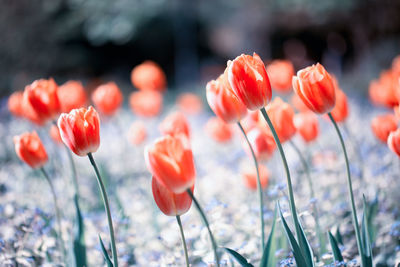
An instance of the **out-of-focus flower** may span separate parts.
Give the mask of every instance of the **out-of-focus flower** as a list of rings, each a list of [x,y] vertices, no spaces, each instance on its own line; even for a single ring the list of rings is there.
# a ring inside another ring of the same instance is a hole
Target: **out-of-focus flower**
[[[240,121],[247,113],[247,109],[245,105],[232,93],[232,90],[226,78],[226,74],[221,74],[217,80],[213,80],[207,83],[206,90],[206,95],[209,106],[218,117],[223,120],[227,123],[232,123]]]
[[[96,152],[99,146],[100,142],[100,122],[99,117],[97,112],[91,105],[88,109],[84,108],[77,109],[73,109],[69,114],[65,113],[61,114],[58,120],[58,127],[60,131],[60,135],[62,140],[73,152],[79,156],[85,156],[89,153]]]
[[[247,136],[256,156],[256,158],[260,161],[264,161],[269,159],[272,155],[275,150],[276,146],[273,136],[267,131],[263,129],[260,129],[260,127],[255,127],[247,133]],[[244,148],[248,155],[251,156],[251,152],[247,144],[243,143]]]
[[[400,105],[398,105],[393,108],[394,112],[395,115],[398,120],[400,120]]]
[[[182,93],[178,96],[177,101],[177,105],[182,112],[189,114],[197,114],[201,112],[203,108],[203,103],[200,97],[197,95],[193,93]]]
[[[73,109],[82,108],[80,107],[85,107],[87,103],[87,96],[84,88],[81,82],[72,80],[67,82],[60,86],[59,87],[57,92],[59,100],[61,107],[61,112],[66,113],[70,112]]]
[[[16,153],[20,159],[34,169],[42,167],[48,160],[48,157],[45,149],[39,137],[36,132],[30,133],[28,132],[18,136],[14,136],[14,140],[15,148]]]
[[[281,143],[288,141],[291,137],[295,135],[296,129],[293,123],[294,111],[290,105],[283,101],[280,97],[276,97],[266,108],[266,110],[277,133]]]
[[[153,144],[146,147],[145,150],[145,161],[149,170],[157,180],[171,191],[175,193],[181,193],[193,186],[195,181],[195,169],[193,156],[188,139],[185,135],[173,136],[168,135],[157,139]]]
[[[59,130],[57,126],[56,125],[52,125],[49,131],[50,135],[50,136],[55,143],[58,144],[62,144],[63,142],[61,138]]]
[[[264,63],[256,53],[253,53],[253,56],[243,54],[234,59],[232,62],[228,62],[227,70],[228,80],[233,92],[242,102],[248,109],[253,110],[261,109],[268,104],[271,99],[272,95],[271,87]]]
[[[108,83],[98,86],[92,94],[92,100],[95,106],[101,113],[105,115],[110,116],[116,113],[122,104],[123,100],[123,96],[118,86],[113,82],[108,82]]]
[[[18,91],[13,93],[12,93],[8,99],[8,108],[10,112],[11,113],[15,116],[20,117],[22,117],[24,113],[23,110],[23,93],[22,91]]]
[[[129,129],[128,136],[129,141],[134,145],[138,145],[142,143],[146,140],[147,136],[147,131],[145,126],[143,122],[141,121],[137,121],[133,123],[132,124]]]
[[[318,137],[319,131],[319,126],[318,119],[316,114],[310,111],[306,111],[308,112],[302,112],[295,115],[293,121],[297,131],[303,139],[304,141],[308,143],[313,141]]]
[[[241,121],[241,123],[246,133],[247,132],[249,131],[260,124],[260,111],[258,110],[254,111],[250,111]]]
[[[321,64],[317,63],[316,65],[313,65],[298,71],[296,76],[294,76],[292,82],[294,90],[307,107],[313,111],[318,114],[322,114],[330,112],[334,108],[336,99],[335,94],[335,87],[332,79],[330,75]]]
[[[130,94],[130,105],[132,112],[138,115],[146,117],[153,117],[158,115],[161,111],[163,103],[163,98],[161,93],[154,91],[137,91]]]
[[[380,105],[391,108],[399,104],[400,90],[399,84],[399,80],[400,76],[391,70],[386,70],[381,73],[378,80],[374,80],[370,83],[369,90],[369,96],[372,103],[376,105]]]
[[[132,69],[131,76],[131,80],[133,85],[140,90],[145,91],[156,91],[163,92],[166,88],[166,79],[165,75],[163,71],[158,64],[152,61],[146,61]]]
[[[400,157],[400,128],[396,130],[391,132],[388,137],[387,143],[390,149],[391,150],[395,153]]]
[[[308,108],[297,94],[293,94],[290,99],[290,102],[291,104],[296,110],[300,112],[305,112],[310,111],[312,110]]]
[[[40,126],[42,126],[44,125],[46,121],[36,113],[28,99],[28,96],[26,92],[24,92],[23,95],[22,103],[22,107],[23,117]]]
[[[287,93],[291,91],[292,79],[295,73],[293,63],[288,60],[274,60],[268,64],[266,68],[270,81],[272,88],[278,92]]]
[[[243,180],[245,185],[250,189],[254,191],[257,189],[257,174],[255,168],[250,168],[252,169],[247,170],[242,173]],[[264,189],[267,187],[269,178],[269,172],[267,168],[263,165],[259,165],[259,171],[261,187]]]
[[[183,134],[187,137],[190,138],[190,127],[188,122],[185,116],[180,112],[174,112],[167,116],[162,122],[159,126],[159,128],[160,132],[164,135],[176,135]]]
[[[342,122],[346,120],[348,116],[349,112],[347,96],[346,95],[341,89],[336,89],[336,93],[335,91],[336,97],[336,103],[334,108],[332,109],[331,114],[333,118],[334,118],[336,122]]]
[[[233,136],[233,131],[230,125],[226,123],[218,117],[211,117],[207,122],[205,126],[205,131],[210,137],[216,141],[221,143],[225,143],[231,140]]]
[[[381,142],[386,143],[390,132],[395,131],[397,128],[397,122],[396,117],[392,114],[383,114],[385,115],[380,115],[375,117],[371,122],[371,127],[374,134]]]
[[[156,203],[159,208],[165,215],[170,216],[174,216],[181,215],[187,212],[191,208],[192,199],[187,192],[183,192],[178,194],[174,193],[162,184],[153,176],[152,181],[152,190],[154,199]],[[191,186],[191,191],[193,192],[195,186]]]

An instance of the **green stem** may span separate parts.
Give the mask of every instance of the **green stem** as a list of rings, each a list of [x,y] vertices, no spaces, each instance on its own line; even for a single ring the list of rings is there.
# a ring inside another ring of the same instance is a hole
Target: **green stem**
[[[351,132],[349,128],[348,129],[347,124],[345,121],[342,125],[345,132],[347,133],[350,143],[352,146],[354,152],[357,156],[358,161],[360,169],[360,176],[362,180],[364,176],[364,164],[363,160],[362,155],[359,149],[358,149],[360,146],[358,141]]]
[[[101,176],[94,159],[92,153],[87,154],[92,165],[95,171],[98,183],[101,193],[107,217],[109,230],[111,244],[113,263],[114,263],[114,267],[118,267],[118,263],[117,252],[115,241],[113,226],[112,218],[107,195],[105,187],[102,180]]]
[[[261,232],[261,246],[263,251],[264,249],[265,244],[265,240],[264,227],[265,229],[264,222],[264,218],[263,197],[263,190],[261,184],[259,172],[259,168],[257,159],[251,144],[245,132],[245,131],[240,122],[237,123],[237,124],[241,131],[248,145],[252,155],[253,160],[255,165],[257,177],[257,188],[259,196],[259,206],[260,212]]]
[[[187,248],[185,237],[181,221],[180,216],[181,215],[177,215],[176,217],[178,225],[179,225],[180,232],[183,246],[184,250],[185,258],[186,262],[186,266],[189,267],[189,260]]]
[[[192,199],[206,227],[208,231],[212,244],[214,255],[217,267],[220,267],[219,258],[217,251],[217,244],[211,230],[207,219],[204,212],[201,207],[196,198],[195,198],[191,189],[187,189],[186,191]]]
[[[329,111],[328,115],[330,119],[334,126],[340,141],[342,149],[344,154],[346,165],[347,175],[347,179],[349,198],[350,200],[352,212],[352,218],[353,224],[355,231],[357,243],[358,250],[361,256],[361,266],[366,266],[366,263],[364,258],[361,254],[362,250],[362,246],[359,227],[358,224],[357,212],[356,211],[353,192],[352,185],[350,169],[349,162],[345,145],[339,128],[337,124],[332,116],[330,112]]]

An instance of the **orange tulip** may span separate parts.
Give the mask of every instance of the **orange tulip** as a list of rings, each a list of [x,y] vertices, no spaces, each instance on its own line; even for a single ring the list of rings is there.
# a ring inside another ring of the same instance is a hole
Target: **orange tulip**
[[[139,121],[137,121],[132,124],[129,130],[128,137],[130,142],[134,145],[138,145],[144,142],[147,137],[147,131],[143,122]]]
[[[39,116],[32,106],[29,100],[28,99],[28,95],[26,91],[24,91],[22,101],[22,107],[23,117],[40,126],[43,126],[45,123],[46,122],[44,118]]]
[[[262,131],[259,127],[255,127],[247,133],[247,136],[256,156],[257,159],[261,161],[268,160],[272,155],[275,150],[276,146],[274,139],[271,133],[267,131],[263,130]],[[248,155],[251,156],[251,152],[249,149],[247,144],[243,143],[244,148]]]
[[[192,203],[192,199],[187,192],[180,193],[178,194],[174,193],[164,186],[154,177],[152,179],[152,190],[154,199],[156,203],[159,208],[165,215],[170,216],[174,216],[181,215],[187,212],[190,208]],[[195,186],[191,186],[191,191],[193,192]]]
[[[400,120],[400,105],[398,105],[393,108],[394,112],[395,115],[398,120]]]
[[[31,133],[25,133],[18,136],[14,136],[15,151],[20,159],[34,169],[42,167],[48,160],[48,157],[45,149],[39,137],[35,131]]]
[[[272,95],[271,87],[267,73],[263,62],[259,56],[254,52],[252,56],[243,54],[235,59],[231,62],[228,62],[227,72],[229,83],[233,92],[248,109],[253,110],[261,109],[268,104],[271,99]]]
[[[24,113],[23,110],[22,102],[23,100],[23,92],[19,91],[12,93],[8,99],[8,108],[11,113],[15,116],[20,117],[22,117]]]
[[[272,88],[279,92],[286,93],[290,92],[291,91],[292,79],[295,73],[293,64],[288,60],[275,60],[268,64],[266,68],[268,75],[269,76]]]
[[[195,181],[195,171],[193,155],[187,137],[183,135],[175,136],[167,135],[156,140],[155,143],[145,148],[145,161],[148,168],[158,181],[171,191],[178,194],[193,186]]]
[[[122,104],[123,100],[123,96],[118,86],[114,82],[110,82],[105,84],[98,86],[95,90],[92,95],[92,100],[94,104],[99,111],[105,115],[110,116],[116,113]]]
[[[164,73],[160,66],[154,62],[150,61],[146,61],[141,64],[137,66],[132,70],[131,75],[131,80],[133,85],[140,90],[144,91],[148,90],[152,91],[156,91],[163,92],[166,88],[166,78]]]
[[[190,127],[188,122],[185,116],[180,112],[174,112],[167,116],[160,125],[159,127],[160,131],[163,135],[176,135],[183,134],[187,137],[190,138]]]
[[[331,114],[337,123],[338,122],[342,122],[346,120],[348,116],[349,113],[348,102],[346,94],[340,89],[336,89],[335,95],[336,93],[336,103],[334,108],[332,109]]]
[[[381,142],[386,143],[390,132],[395,131],[397,128],[397,122],[396,117],[392,114],[387,114],[383,115],[380,115],[374,118],[371,122],[371,127],[374,134]]]
[[[216,115],[227,123],[237,122],[241,120],[247,113],[247,109],[245,105],[232,93],[232,90],[226,78],[226,74],[222,74],[217,80],[213,80],[207,83],[206,90],[206,95],[208,103],[210,107]]]
[[[321,114],[329,112],[334,108],[336,99],[335,94],[335,87],[331,76],[330,75],[321,64],[317,63],[317,64],[308,67],[297,72],[297,76],[293,77],[292,83],[294,90],[307,107],[316,113]]]
[[[276,97],[266,108],[266,110],[278,135],[280,142],[283,143],[290,139],[296,134],[296,129],[293,123],[294,112],[291,106],[285,102],[279,97]]]
[[[203,108],[203,103],[201,99],[198,95],[191,93],[183,93],[178,96],[177,101],[177,105],[181,111],[187,114],[197,114],[201,112]]]
[[[205,126],[205,131],[210,137],[216,141],[221,143],[225,143],[231,140],[233,136],[233,131],[230,125],[226,123],[218,117],[211,117],[207,122]]]
[[[391,150],[397,154],[400,158],[400,129],[398,129],[396,130],[391,132],[388,137],[387,143],[390,149]]]
[[[305,112],[299,113],[295,115],[293,121],[297,131],[303,139],[304,141],[308,143],[313,141],[318,137],[319,131],[319,126],[318,119],[315,113],[309,111]]]
[[[400,88],[399,87],[399,77],[396,73],[391,70],[388,70],[381,73],[378,80],[374,80],[370,83],[369,90],[369,96],[372,103],[376,105],[380,105],[385,106],[391,108],[399,104],[399,96],[400,98],[399,92]]]
[[[130,105],[132,112],[138,115],[146,117],[153,117],[158,115],[161,111],[163,103],[163,98],[161,93],[154,91],[138,91],[132,93],[130,97]]]
[[[87,102],[87,96],[84,88],[81,82],[72,80],[67,82],[60,86],[59,87],[57,92],[59,100],[61,107],[61,112],[67,113],[74,109],[80,108],[86,106]]]
[[[84,108],[74,109],[68,114],[65,113],[61,114],[58,120],[58,127],[60,131],[60,135],[62,140],[73,152],[79,156],[85,156],[89,153],[96,152],[99,146],[100,142],[100,137],[99,133],[100,129],[100,124],[99,117],[97,112],[91,105],[88,109]]]
[[[244,129],[246,133],[255,127],[256,127],[261,123],[259,117],[260,119],[260,114],[259,110],[255,110],[257,111],[250,111],[241,121],[242,126]]]
[[[52,125],[50,129],[50,136],[55,143],[58,144],[62,144],[63,142],[61,138],[59,130],[57,126],[56,125]]]
[[[252,169],[247,170],[242,173],[243,180],[246,186],[250,189],[254,191],[257,189],[257,174],[255,168],[250,168]],[[269,178],[269,172],[267,168],[263,165],[259,165],[259,171],[261,186],[264,190],[267,187]]]

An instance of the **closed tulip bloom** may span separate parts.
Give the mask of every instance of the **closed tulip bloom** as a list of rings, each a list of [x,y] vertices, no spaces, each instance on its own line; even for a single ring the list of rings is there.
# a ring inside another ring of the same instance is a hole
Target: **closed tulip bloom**
[[[154,177],[152,179],[152,190],[154,199],[156,203],[159,208],[165,215],[170,216],[174,216],[181,215],[187,212],[190,208],[192,203],[192,199],[187,192],[183,192],[178,194],[174,193],[162,184]],[[191,191],[193,192],[195,186],[191,186]]]
[[[145,150],[145,161],[148,168],[158,181],[165,186],[171,191],[175,193],[182,193],[187,189],[193,187],[195,180],[195,171],[193,155],[187,137],[183,135],[175,136],[167,135],[156,140],[153,144],[146,147]]]
[[[203,109],[203,102],[201,98],[197,95],[193,93],[181,93],[178,97],[176,103],[180,110],[185,113],[188,114],[192,114],[194,115],[200,113]]]
[[[55,143],[58,144],[62,144],[63,142],[61,138],[59,130],[57,126],[56,125],[52,125],[49,131],[50,135],[50,136]]]
[[[280,142],[283,143],[289,140],[296,133],[296,129],[293,123],[294,111],[291,106],[278,97],[277,97],[265,108],[270,117],[272,123],[278,135]]]
[[[20,117],[22,117],[24,112],[23,111],[22,100],[23,102],[23,92],[19,91],[12,93],[8,99],[8,108],[10,112],[11,113],[15,116]]]
[[[129,102],[132,112],[138,115],[145,117],[153,117],[159,115],[162,109],[163,103],[163,98],[161,93],[154,91],[139,91],[131,93]]]
[[[313,141],[318,137],[319,133],[319,126],[318,119],[316,114],[310,111],[306,111],[308,112],[302,112],[295,115],[293,121],[298,133],[299,133],[303,140],[308,143]]]
[[[147,136],[147,131],[145,126],[143,122],[139,121],[135,122],[134,122],[129,129],[128,136],[129,141],[134,145],[138,145],[143,143],[146,140]]]
[[[275,60],[273,61],[267,65],[266,69],[269,77],[272,88],[278,92],[287,93],[291,91],[292,81],[292,77],[293,77],[295,73],[293,64],[288,60]]]
[[[265,130],[261,130],[259,127],[255,127],[247,133],[247,136],[256,156],[257,160],[263,161],[267,160],[271,157],[275,150],[276,149],[276,145],[273,137],[272,134]],[[251,153],[247,145],[247,144],[244,143],[243,145],[248,155],[251,156]]]
[[[390,70],[386,70],[381,73],[378,80],[374,80],[370,83],[369,90],[369,96],[371,101],[374,105],[383,106],[391,108],[399,104],[399,77],[394,71]]]
[[[336,99],[335,94],[335,87],[331,76],[330,75],[321,64],[317,63],[317,64],[308,67],[297,72],[297,76],[293,76],[292,84],[295,92],[309,109],[318,114],[322,114],[330,112],[334,108]]]
[[[183,134],[187,137],[190,138],[190,127],[188,122],[185,116],[180,112],[174,112],[169,115],[163,120],[159,126],[159,128],[160,132],[164,135],[176,135]]]
[[[34,169],[42,167],[48,160],[48,157],[45,149],[39,137],[35,131],[31,133],[25,133],[18,136],[14,136],[15,151],[20,159]]]
[[[80,108],[86,106],[87,102],[87,96],[84,88],[81,82],[72,80],[65,83],[58,88],[58,96],[61,107],[61,112],[66,113],[70,112],[73,108],[74,109]]]
[[[140,90],[145,91],[147,90],[152,91],[156,91],[163,92],[166,88],[166,79],[165,75],[163,71],[158,64],[152,61],[146,61],[141,64],[137,66],[132,70],[131,75],[131,80],[133,85]]]
[[[39,116],[32,106],[29,100],[28,99],[28,95],[26,91],[24,91],[22,101],[22,107],[23,117],[27,119],[33,123],[37,124],[38,126],[42,126],[44,125],[46,121],[45,118]]]
[[[62,140],[76,155],[81,156],[85,156],[89,153],[96,152],[99,146],[100,142],[100,137],[99,133],[100,129],[100,124],[99,117],[97,112],[91,105],[88,109],[84,108],[77,109],[73,109],[70,113],[66,114],[66,113],[61,114],[58,120],[58,127],[60,131],[60,135]]]
[[[247,170],[242,173],[243,180],[245,185],[250,189],[254,191],[257,189],[257,174],[255,168],[250,168],[252,169]],[[263,165],[259,165],[259,171],[261,187],[264,189],[266,188],[268,184],[269,176],[270,175],[268,169]]]
[[[123,101],[123,96],[118,86],[114,82],[110,82],[99,86],[96,88],[92,95],[92,100],[95,106],[101,113],[105,115],[110,116],[116,113],[121,106]]]
[[[391,150],[395,153],[400,157],[400,129],[396,129],[398,130],[393,131],[390,133],[388,138],[387,143],[390,149]]]
[[[232,61],[233,62],[228,62],[227,72],[229,83],[233,92],[246,107],[250,110],[255,110],[260,109],[267,105],[271,99],[272,95],[271,87],[264,63],[256,53],[253,53],[253,56],[243,54]]]
[[[383,114],[385,115],[380,115],[375,117],[371,122],[371,127],[374,134],[381,142],[386,143],[390,132],[395,131],[397,128],[397,122],[396,117],[392,114]]]
[[[225,143],[231,140],[233,136],[233,131],[230,125],[226,123],[221,119],[218,117],[211,117],[207,122],[205,126],[205,131],[211,138],[217,142],[221,143]]]
[[[247,109],[245,105],[232,93],[232,90],[226,78],[226,75],[222,74],[217,80],[213,80],[207,83],[206,90],[206,95],[208,103],[210,107],[216,115],[227,123],[234,123],[240,121],[247,113]]]
[[[335,106],[332,110],[331,113],[336,122],[342,122],[346,120],[348,116],[349,113],[348,102],[346,94],[340,89],[336,89],[336,102]]]

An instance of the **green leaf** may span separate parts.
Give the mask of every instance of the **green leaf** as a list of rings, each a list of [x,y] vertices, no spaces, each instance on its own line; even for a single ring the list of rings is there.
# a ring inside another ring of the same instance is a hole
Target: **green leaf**
[[[82,267],[87,266],[86,253],[85,241],[84,234],[85,233],[83,220],[79,206],[78,199],[78,198],[75,194],[74,198],[74,202],[76,211],[76,228],[73,242],[74,262],[75,266],[78,267]]]
[[[339,224],[336,228],[335,235],[336,241],[341,245],[343,245],[343,240],[342,236],[340,232],[340,226]]]
[[[100,235],[99,234],[99,239],[103,255],[108,267],[113,267],[113,264],[107,252]]]
[[[344,262],[343,257],[340,250],[338,246],[337,240],[335,238],[331,233],[329,230],[328,233],[329,240],[332,250],[333,255],[335,262]],[[345,264],[344,266],[346,266]]]
[[[237,252],[233,250],[228,248],[224,248],[224,250],[230,254],[241,266],[248,267],[255,267],[252,264],[248,263],[248,261],[241,255]]]
[[[314,263],[313,258],[314,258],[312,249],[310,244],[307,239],[305,235],[304,230],[299,220],[297,220],[298,226],[299,226],[301,231],[299,232],[301,233],[300,238],[299,246],[302,251],[303,255],[306,260],[308,264],[308,266],[310,266],[314,267]]]
[[[375,225],[374,224],[374,220],[378,211],[379,204],[378,199],[379,191],[372,202],[368,202],[367,209],[367,216],[368,230],[371,244],[372,242],[373,244],[376,238],[376,234],[377,230]]]
[[[275,238],[275,229],[277,217],[277,212],[278,208],[276,206],[275,208],[273,220],[273,221],[270,233],[261,259],[260,266],[261,267],[275,267],[276,265],[276,259],[275,254],[277,246],[277,244]]]
[[[362,247],[361,256],[364,257],[366,265],[365,267],[372,267],[372,251],[368,230],[368,224],[367,219],[368,215],[366,205],[367,207],[367,203],[364,194],[363,197],[363,212],[361,230],[361,242]]]

